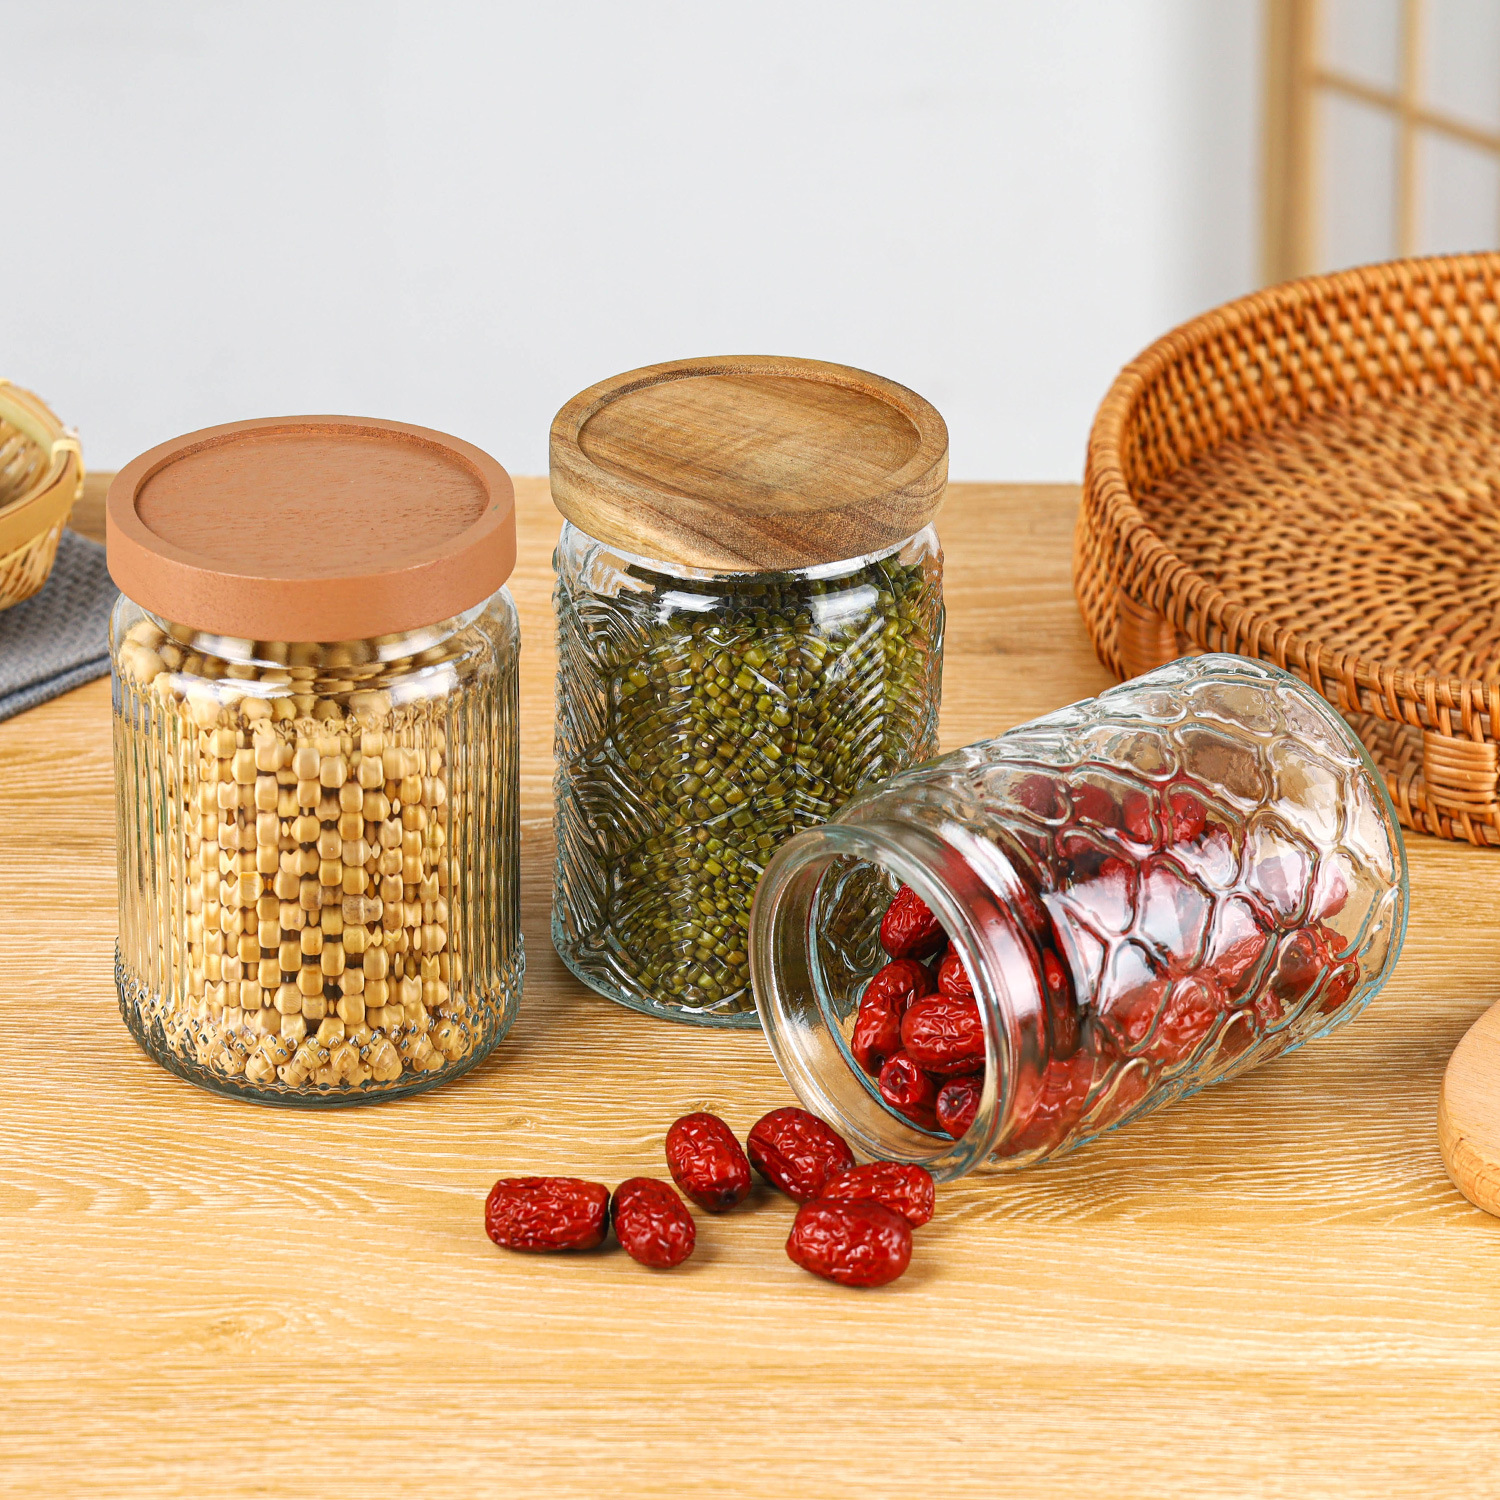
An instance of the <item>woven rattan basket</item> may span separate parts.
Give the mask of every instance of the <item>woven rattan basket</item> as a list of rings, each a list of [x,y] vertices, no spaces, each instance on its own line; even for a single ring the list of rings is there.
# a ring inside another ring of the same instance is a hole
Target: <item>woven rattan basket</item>
[[[51,571],[61,534],[82,487],[84,472],[78,440],[37,396],[0,379],[0,609],[9,608],[40,590]]]
[[[1497,743],[1500,739],[1500,254],[1401,261],[1289,283],[1209,312],[1158,341],[1122,372],[1103,401],[1091,434],[1074,563],[1075,590],[1097,652],[1111,670],[1126,677],[1189,650],[1231,651],[1275,662],[1312,684],[1347,716],[1384,771],[1402,821],[1416,830],[1500,846]]]

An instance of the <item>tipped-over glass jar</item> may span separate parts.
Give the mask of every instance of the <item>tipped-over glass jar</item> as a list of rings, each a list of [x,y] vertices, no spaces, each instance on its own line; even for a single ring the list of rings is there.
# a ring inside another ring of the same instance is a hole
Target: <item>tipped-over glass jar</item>
[[[827,826],[797,835],[772,860],[756,896],[750,955],[763,1022],[779,1064],[801,1099],[872,1156],[920,1162],[947,1179],[986,1163],[1019,1168],[1078,1147],[1115,1125],[1280,1055],[1354,1017],[1385,982],[1402,946],[1408,904],[1404,843],[1382,779],[1353,732],[1319,694],[1278,668],[1231,655],[1183,659],[1092,698],[901,775],[865,792]]]
[[[937,412],[913,393],[859,371],[794,359],[692,360],[629,373],[584,392],[560,412],[552,431],[552,492],[567,519],[555,556],[559,644],[554,945],[576,976],[611,999],[650,1013],[717,1026],[756,1026],[747,955],[750,901],[766,861],[789,834],[830,817],[862,786],[934,754],[943,628],[941,553],[930,520],[943,494],[947,433]]]
[[[509,477],[481,450],[427,430],[352,419],[288,419],[215,428],[154,449],[115,478],[108,504],[110,570],[126,592],[112,614],[120,926],[116,979],[123,1018],[145,1050],[172,1072],[219,1092],[300,1106],[344,1105],[424,1090],[474,1066],[503,1038],[517,1010],[524,962],[518,922],[517,618],[504,581],[514,561],[514,524]]]

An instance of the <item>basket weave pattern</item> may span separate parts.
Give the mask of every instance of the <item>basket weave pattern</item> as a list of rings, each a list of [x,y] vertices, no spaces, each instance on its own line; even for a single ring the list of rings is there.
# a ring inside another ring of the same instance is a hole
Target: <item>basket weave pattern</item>
[[[38,593],[51,572],[64,526],[82,485],[83,471],[78,442],[36,396],[0,379],[0,540],[0,611]]]
[[[5,607],[20,603],[40,590],[49,576],[55,560],[64,525],[60,523],[0,559],[0,603]]]
[[[1345,714],[1381,766],[1403,823],[1419,831],[1500,846],[1497,744],[1500,740],[1500,254],[1404,261],[1286,284],[1217,309],[1168,334],[1123,371],[1102,404],[1091,435],[1074,562],[1076,593],[1096,651],[1117,676],[1134,675],[1187,650],[1230,651],[1271,661],[1299,675]]]

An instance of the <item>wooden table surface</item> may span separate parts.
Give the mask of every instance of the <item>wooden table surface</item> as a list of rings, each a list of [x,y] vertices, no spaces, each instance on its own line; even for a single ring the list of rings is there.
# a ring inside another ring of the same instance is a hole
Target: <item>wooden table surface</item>
[[[688,1109],[718,1110],[740,1131],[791,1096],[758,1034],[710,1032],[651,1020],[595,997],[568,976],[549,946],[551,702],[550,549],[559,523],[541,480],[519,484],[521,564],[512,583],[523,625],[523,898],[528,967],[522,1014],[507,1044],[470,1076],[423,1098],[356,1111],[301,1115],[219,1099],[174,1079],[141,1054],[118,1019],[110,965],[116,924],[108,682],[99,682],[0,726],[0,1285],[0,1493],[44,1495],[402,1494],[876,1496],[1493,1495],[1500,1492],[1500,1224],[1468,1205],[1447,1182],[1434,1141],[1434,1106],[1446,1057],[1500,990],[1500,855],[1413,836],[1411,932],[1395,978],[1363,1019],[1327,1041],[1133,1126],[1062,1162],[1016,1175],[980,1175],[944,1189],[904,1281],[875,1293],[818,1283],[784,1256],[790,1204],[763,1188],[734,1216],[701,1218],[698,1255],[679,1273],[649,1273],[618,1251],[555,1259],[498,1252],[481,1230],[482,1196],[502,1173],[661,1174],[664,1127]],[[1069,593],[1072,486],[954,485],[943,516],[949,621],[943,744],[954,747],[1105,687]],[[97,486],[78,524],[98,525]]]

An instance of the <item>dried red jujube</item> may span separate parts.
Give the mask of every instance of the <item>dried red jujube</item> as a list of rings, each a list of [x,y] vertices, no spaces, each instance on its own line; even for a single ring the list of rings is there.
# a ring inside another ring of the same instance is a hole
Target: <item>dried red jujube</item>
[[[901,1049],[901,1019],[899,1013],[878,1003],[861,1002],[850,1038],[850,1050],[857,1064],[870,1076],[877,1077],[887,1058]]]
[[[485,1226],[490,1239],[506,1249],[538,1252],[593,1249],[602,1243],[607,1235],[610,1195],[604,1185],[570,1177],[523,1177],[497,1180],[486,1199]]]
[[[968,1131],[978,1111],[984,1076],[977,1074],[947,1080],[938,1092],[935,1107],[937,1121],[940,1128],[955,1139],[959,1139]]]
[[[956,951],[950,950],[943,958],[939,967],[937,979],[937,992],[948,996],[972,1000],[975,996],[972,983],[962,960]]]
[[[945,995],[926,997],[914,1003],[902,1019],[902,1039],[905,1052],[925,1071],[941,1075],[953,1075],[972,1072],[983,1066],[985,1053],[984,1031],[978,1008],[974,1000]]]
[[[1225,994],[1210,972],[1200,972],[1173,979],[1159,977],[1109,1002],[1098,1015],[1101,1034],[1120,1054],[1145,1057],[1168,1065],[1186,1061],[1228,1006]]]
[[[696,1240],[696,1226],[691,1214],[677,1193],[666,1184],[654,1179],[640,1177],[627,1180],[616,1188],[610,1203],[610,1217],[619,1243],[638,1263],[664,1270],[679,1265],[693,1253]]]
[[[899,1017],[917,999],[933,993],[935,986],[933,978],[926,966],[913,958],[894,959],[882,967],[867,983],[862,998],[862,1004],[878,1005],[894,1010]]]
[[[829,1178],[817,1201],[874,1201],[901,1215],[915,1228],[925,1224],[932,1218],[935,1202],[934,1180],[927,1170],[916,1164],[881,1161],[862,1164],[836,1173]]]
[[[821,1120],[804,1109],[787,1107],[769,1112],[752,1127],[747,1140],[749,1160],[767,1181],[801,1203],[816,1197],[832,1172],[854,1165],[853,1153],[841,1136]]]
[[[878,1087],[881,1096],[893,1109],[924,1129],[934,1130],[937,1123],[935,1110],[937,1086],[931,1075],[917,1065],[906,1052],[897,1052],[887,1059],[879,1074]]]
[[[1081,1050],[1068,1059],[1054,1059],[1032,1085],[1033,1093],[1024,1123],[1001,1148],[1001,1155],[1016,1155],[1059,1145],[1082,1116],[1094,1074],[1094,1058]]]
[[[1080,1018],[1067,968],[1052,949],[1044,949],[1041,956],[1044,989],[1047,1006],[1052,1055],[1059,1057],[1068,1056],[1077,1050],[1080,1042]]]
[[[750,1165],[743,1148],[726,1122],[709,1112],[696,1112],[677,1119],[666,1133],[665,1150],[667,1165],[677,1185],[689,1198],[709,1212],[720,1213],[736,1207],[749,1193],[752,1185]]]
[[[911,1261],[912,1228],[904,1217],[874,1201],[845,1202],[822,1200],[806,1203],[799,1211],[786,1244],[787,1255],[805,1270],[843,1286],[872,1287],[887,1284],[902,1275]]]
[[[1137,789],[1127,791],[1122,799],[1120,825],[1134,842],[1158,847],[1183,845],[1193,842],[1203,833],[1207,819],[1207,808],[1197,793],[1179,782],[1169,785],[1160,799],[1148,791]]]
[[[898,890],[882,918],[879,934],[881,945],[892,958],[925,958],[936,954],[947,942],[946,934],[935,916],[913,890],[903,884]]]

